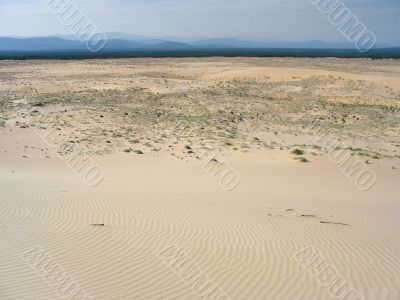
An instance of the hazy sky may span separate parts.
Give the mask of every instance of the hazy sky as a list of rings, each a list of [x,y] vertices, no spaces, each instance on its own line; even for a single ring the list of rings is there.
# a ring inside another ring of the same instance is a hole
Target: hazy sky
[[[282,40],[297,41],[312,40],[341,41],[345,40],[336,27],[332,26],[325,15],[321,14],[313,5],[310,0],[75,0],[73,1],[103,32],[122,32],[153,36],[204,37],[229,37],[252,38],[267,40]],[[58,34],[70,34],[69,30],[60,22],[58,18],[46,5],[46,0],[0,0],[0,36],[20,35],[27,36],[38,36]],[[400,45],[400,0],[341,0],[377,37],[378,43],[385,43],[395,45]]]

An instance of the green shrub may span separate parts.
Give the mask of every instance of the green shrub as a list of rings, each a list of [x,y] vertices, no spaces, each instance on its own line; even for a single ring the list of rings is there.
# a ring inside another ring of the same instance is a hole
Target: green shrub
[[[291,153],[295,155],[303,155],[304,153],[304,151],[299,149],[296,149],[291,152]]]
[[[302,157],[295,157],[294,160],[298,160],[303,163],[305,163],[309,162],[306,158]]]

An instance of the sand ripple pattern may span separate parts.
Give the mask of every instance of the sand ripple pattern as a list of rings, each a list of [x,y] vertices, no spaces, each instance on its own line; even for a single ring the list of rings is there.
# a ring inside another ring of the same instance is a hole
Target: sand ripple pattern
[[[160,204],[154,205],[119,199],[107,199],[97,195],[77,196],[63,193],[34,196],[21,194],[0,194],[0,240],[2,247],[0,254],[0,299],[57,299],[57,293],[20,258],[22,254],[37,245],[46,250],[57,263],[95,299],[198,299],[191,286],[186,284],[158,258],[158,253],[172,244],[178,244],[196,264],[232,299],[331,299],[327,290],[323,287],[293,259],[293,254],[309,245],[318,250],[365,299],[399,299],[400,273],[400,231],[396,228],[367,230],[353,226],[338,226],[320,223],[312,218],[298,218],[291,216],[268,216],[263,213],[203,208],[175,207]],[[105,226],[92,226],[100,223]]]

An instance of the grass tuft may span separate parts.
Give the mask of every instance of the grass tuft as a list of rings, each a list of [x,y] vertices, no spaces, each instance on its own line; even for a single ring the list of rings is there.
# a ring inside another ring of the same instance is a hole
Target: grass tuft
[[[304,155],[304,151],[299,149],[296,149],[291,152],[291,153],[295,155]]]

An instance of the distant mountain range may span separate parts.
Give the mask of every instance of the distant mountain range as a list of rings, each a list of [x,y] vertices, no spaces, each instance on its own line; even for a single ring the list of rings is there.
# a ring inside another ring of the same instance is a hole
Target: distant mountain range
[[[150,50],[154,51],[171,50],[193,50],[216,49],[266,49],[270,48],[293,49],[353,49],[354,45],[346,42],[340,43],[333,43],[321,41],[290,42],[280,41],[271,41],[267,42],[224,38],[202,39],[198,40],[169,37],[161,38],[149,38],[144,36],[121,33],[106,33],[108,40],[103,50],[108,51],[121,50],[119,51],[136,50]],[[85,45],[73,35],[59,35],[48,37],[0,37],[0,51],[38,51],[42,50],[49,51],[72,50],[86,50]],[[389,47],[386,45],[379,45],[380,48]]]

